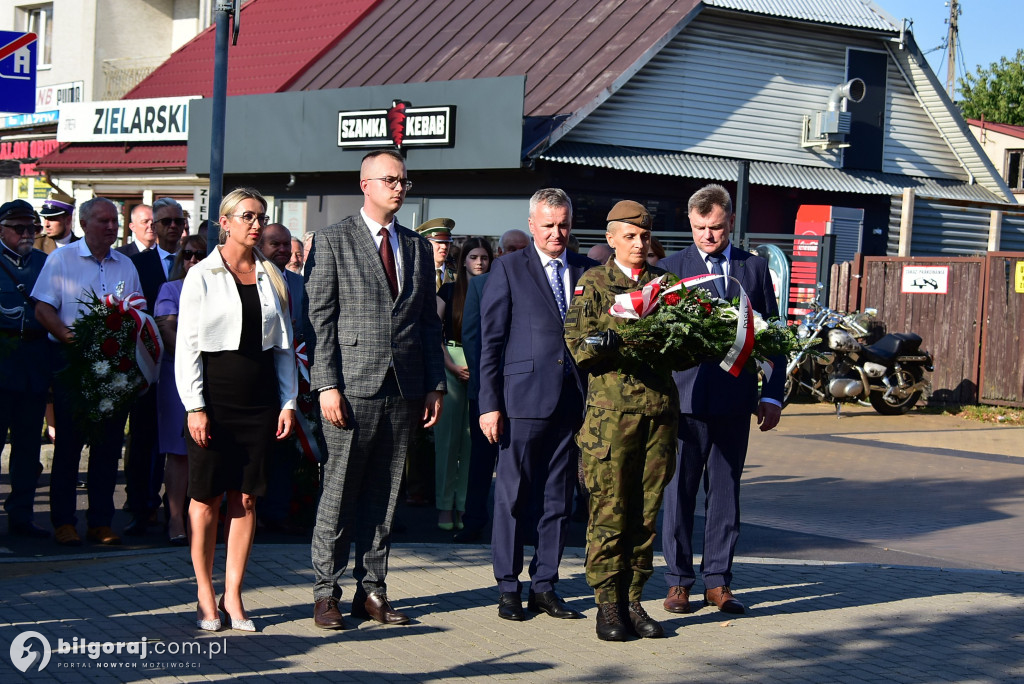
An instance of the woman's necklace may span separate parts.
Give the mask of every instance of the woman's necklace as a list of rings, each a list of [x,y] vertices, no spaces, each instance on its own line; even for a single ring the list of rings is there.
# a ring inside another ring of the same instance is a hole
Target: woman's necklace
[[[224,261],[225,265],[227,265],[230,270],[237,274],[241,275],[248,274],[253,272],[255,268],[255,262],[250,269],[245,271],[241,270],[236,266],[231,266],[230,262]]]

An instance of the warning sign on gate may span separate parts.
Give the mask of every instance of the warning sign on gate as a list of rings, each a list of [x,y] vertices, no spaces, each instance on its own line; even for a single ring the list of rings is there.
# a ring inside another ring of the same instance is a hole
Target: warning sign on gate
[[[1015,293],[1024,293],[1024,261],[1017,261],[1015,265]]]
[[[907,265],[903,267],[902,274],[901,293],[948,294],[948,266],[929,266]]]

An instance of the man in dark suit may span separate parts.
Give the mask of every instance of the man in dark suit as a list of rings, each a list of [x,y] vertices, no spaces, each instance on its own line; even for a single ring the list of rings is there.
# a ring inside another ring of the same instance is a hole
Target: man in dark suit
[[[153,248],[157,241],[157,237],[153,225],[153,209],[147,204],[137,204],[131,211],[129,227],[134,237],[133,241],[117,248],[117,251],[129,257],[133,256],[143,251]]]
[[[565,542],[578,454],[574,438],[583,418],[583,391],[574,363],[563,341],[563,321],[578,278],[596,263],[566,249],[572,221],[572,204],[561,189],[550,188],[537,191],[530,200],[529,224],[533,246],[495,260],[482,295],[479,409],[481,431],[491,443],[499,443],[492,538],[492,561],[500,593],[498,613],[502,619],[524,620],[519,576],[523,568],[523,544],[535,542],[536,552],[528,570],[531,578],[528,609],[560,618],[580,618],[580,613],[565,606],[554,590]]]
[[[129,440],[125,454],[125,471],[127,506],[132,518],[123,532],[129,536],[140,536],[146,533],[152,513],[159,507],[159,492],[163,477],[163,462],[159,458],[157,441],[158,431],[157,426],[156,383],[152,383],[134,402],[129,418]],[[153,248],[140,251],[130,258],[138,273],[148,313],[152,315],[160,288],[168,280],[185,224],[182,207],[173,198],[161,198],[154,202],[152,209],[152,225],[156,234],[156,243]]]
[[[417,421],[430,428],[438,418],[446,385],[442,354],[441,322],[437,314],[432,249],[426,240],[394,221],[410,186],[403,157],[392,149],[367,153],[360,166],[360,185],[365,200],[360,213],[317,232],[306,259],[306,337],[312,388],[318,391],[327,456],[312,545],[315,626],[327,629],[342,629],[346,626],[337,604],[341,595],[340,578],[347,568],[350,543],[355,542],[353,616],[390,624],[405,624],[410,618],[390,605],[386,592],[386,574],[395,506],[411,434]]]
[[[691,369],[673,374],[680,396],[679,449],[676,473],[666,489],[662,546],[667,566],[666,579],[669,589],[663,608],[672,613],[690,613],[689,594],[695,581],[692,540],[696,500],[702,478],[705,483],[705,530],[701,571],[705,589],[704,602],[728,613],[743,613],[745,608],[731,593],[732,563],[740,525],[739,487],[747,449],[751,413],[756,412],[760,431],[772,430],[780,420],[785,358],[772,359],[775,369],[758,402],[758,376],[742,371],[737,378],[720,368],[719,361],[709,361]],[[683,278],[717,272],[727,277],[713,280],[705,287],[715,295],[729,300],[740,295],[740,285],[747,294],[752,308],[766,318],[779,315],[766,260],[730,245],[729,239],[734,219],[731,197],[721,185],[707,185],[689,199],[688,210],[694,244],[660,261],[659,266]],[[717,291],[720,282],[725,288]]]

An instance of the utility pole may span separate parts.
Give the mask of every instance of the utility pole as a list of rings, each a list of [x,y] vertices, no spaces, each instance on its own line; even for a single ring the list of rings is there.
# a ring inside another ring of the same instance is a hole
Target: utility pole
[[[218,243],[219,227],[219,209],[223,194],[224,145],[226,114],[226,98],[228,67],[228,24],[233,14],[234,20],[233,44],[237,44],[239,21],[240,0],[217,0],[214,8],[215,20],[215,56],[212,101],[211,158],[210,164],[209,217],[211,226],[208,232],[208,253],[212,253]]]
[[[955,101],[956,58],[958,41],[958,19],[960,12],[958,0],[949,0],[950,14],[948,21],[947,46],[947,70],[946,87],[947,93],[950,99]]]

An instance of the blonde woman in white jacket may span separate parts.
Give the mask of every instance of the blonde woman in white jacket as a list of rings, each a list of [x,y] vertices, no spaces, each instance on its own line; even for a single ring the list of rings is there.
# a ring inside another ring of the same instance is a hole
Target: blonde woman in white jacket
[[[192,534],[191,553],[198,586],[197,627],[213,631],[221,628],[220,612],[234,630],[256,631],[242,604],[241,587],[255,532],[255,499],[266,491],[266,461],[275,439],[282,440],[291,434],[295,419],[297,382],[287,290],[280,272],[255,249],[267,220],[265,199],[255,190],[240,188],[226,195],[220,206],[220,227],[226,234],[226,242],[188,272],[182,289],[176,341],[175,379],[187,416],[186,442],[189,460],[188,495],[192,500],[189,510]],[[223,594],[218,604],[213,584],[213,563],[220,504],[227,496],[227,519],[225,523],[226,562]]]

